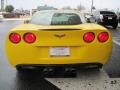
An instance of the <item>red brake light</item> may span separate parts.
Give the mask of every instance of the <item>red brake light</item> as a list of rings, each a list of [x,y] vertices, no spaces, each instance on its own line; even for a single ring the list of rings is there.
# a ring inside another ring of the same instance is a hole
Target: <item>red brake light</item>
[[[18,43],[21,41],[21,36],[17,33],[11,33],[9,36],[9,40],[13,43],[17,44]]]
[[[85,42],[89,43],[93,41],[95,38],[95,34],[92,32],[88,32],[86,33],[85,33],[83,38]]]
[[[36,36],[32,33],[28,33],[24,34],[24,38],[23,36],[25,42],[30,43],[34,43],[36,40]]]
[[[98,40],[101,42],[106,42],[108,40],[109,36],[110,35],[106,32],[101,32],[98,36]]]

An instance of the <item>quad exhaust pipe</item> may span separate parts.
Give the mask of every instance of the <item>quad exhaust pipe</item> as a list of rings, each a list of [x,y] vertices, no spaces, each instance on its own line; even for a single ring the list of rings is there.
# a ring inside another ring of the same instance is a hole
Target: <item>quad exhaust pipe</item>
[[[50,68],[45,68],[43,69],[43,73],[52,73],[56,71],[58,72],[61,71],[61,70],[61,69],[56,69],[52,68],[48,67]],[[62,71],[63,72],[68,73],[72,73],[76,72],[76,69],[74,68],[66,68],[62,69]]]

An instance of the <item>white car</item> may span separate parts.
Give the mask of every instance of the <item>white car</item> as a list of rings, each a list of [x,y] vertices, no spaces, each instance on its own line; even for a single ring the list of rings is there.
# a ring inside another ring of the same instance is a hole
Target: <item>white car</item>
[[[89,13],[85,13],[85,15],[84,15],[86,19],[87,22],[91,23],[95,23],[95,19],[92,17],[94,16]]]
[[[0,15],[0,21],[3,21],[3,15]]]

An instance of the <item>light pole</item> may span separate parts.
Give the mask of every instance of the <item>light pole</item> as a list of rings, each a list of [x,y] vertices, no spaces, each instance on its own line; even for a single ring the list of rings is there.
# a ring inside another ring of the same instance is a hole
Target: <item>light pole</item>
[[[92,14],[93,6],[93,2],[95,1],[92,0],[91,10],[91,14]]]
[[[7,0],[6,1],[6,7],[7,5]]]
[[[5,10],[4,9],[4,0],[1,0],[1,11]]]
[[[80,1],[80,12],[81,10],[81,0]]]

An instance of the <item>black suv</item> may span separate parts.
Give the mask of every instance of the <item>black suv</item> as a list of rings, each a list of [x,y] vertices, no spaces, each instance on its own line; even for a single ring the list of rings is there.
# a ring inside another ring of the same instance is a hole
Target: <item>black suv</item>
[[[92,12],[94,19],[95,17],[95,20],[98,24],[106,26],[107,25],[113,26],[114,29],[116,29],[118,25],[118,18],[116,14],[114,12],[110,11],[105,11],[99,10],[101,11],[93,11],[93,14]]]
[[[119,20],[119,24],[120,22],[120,12],[118,16]]]

